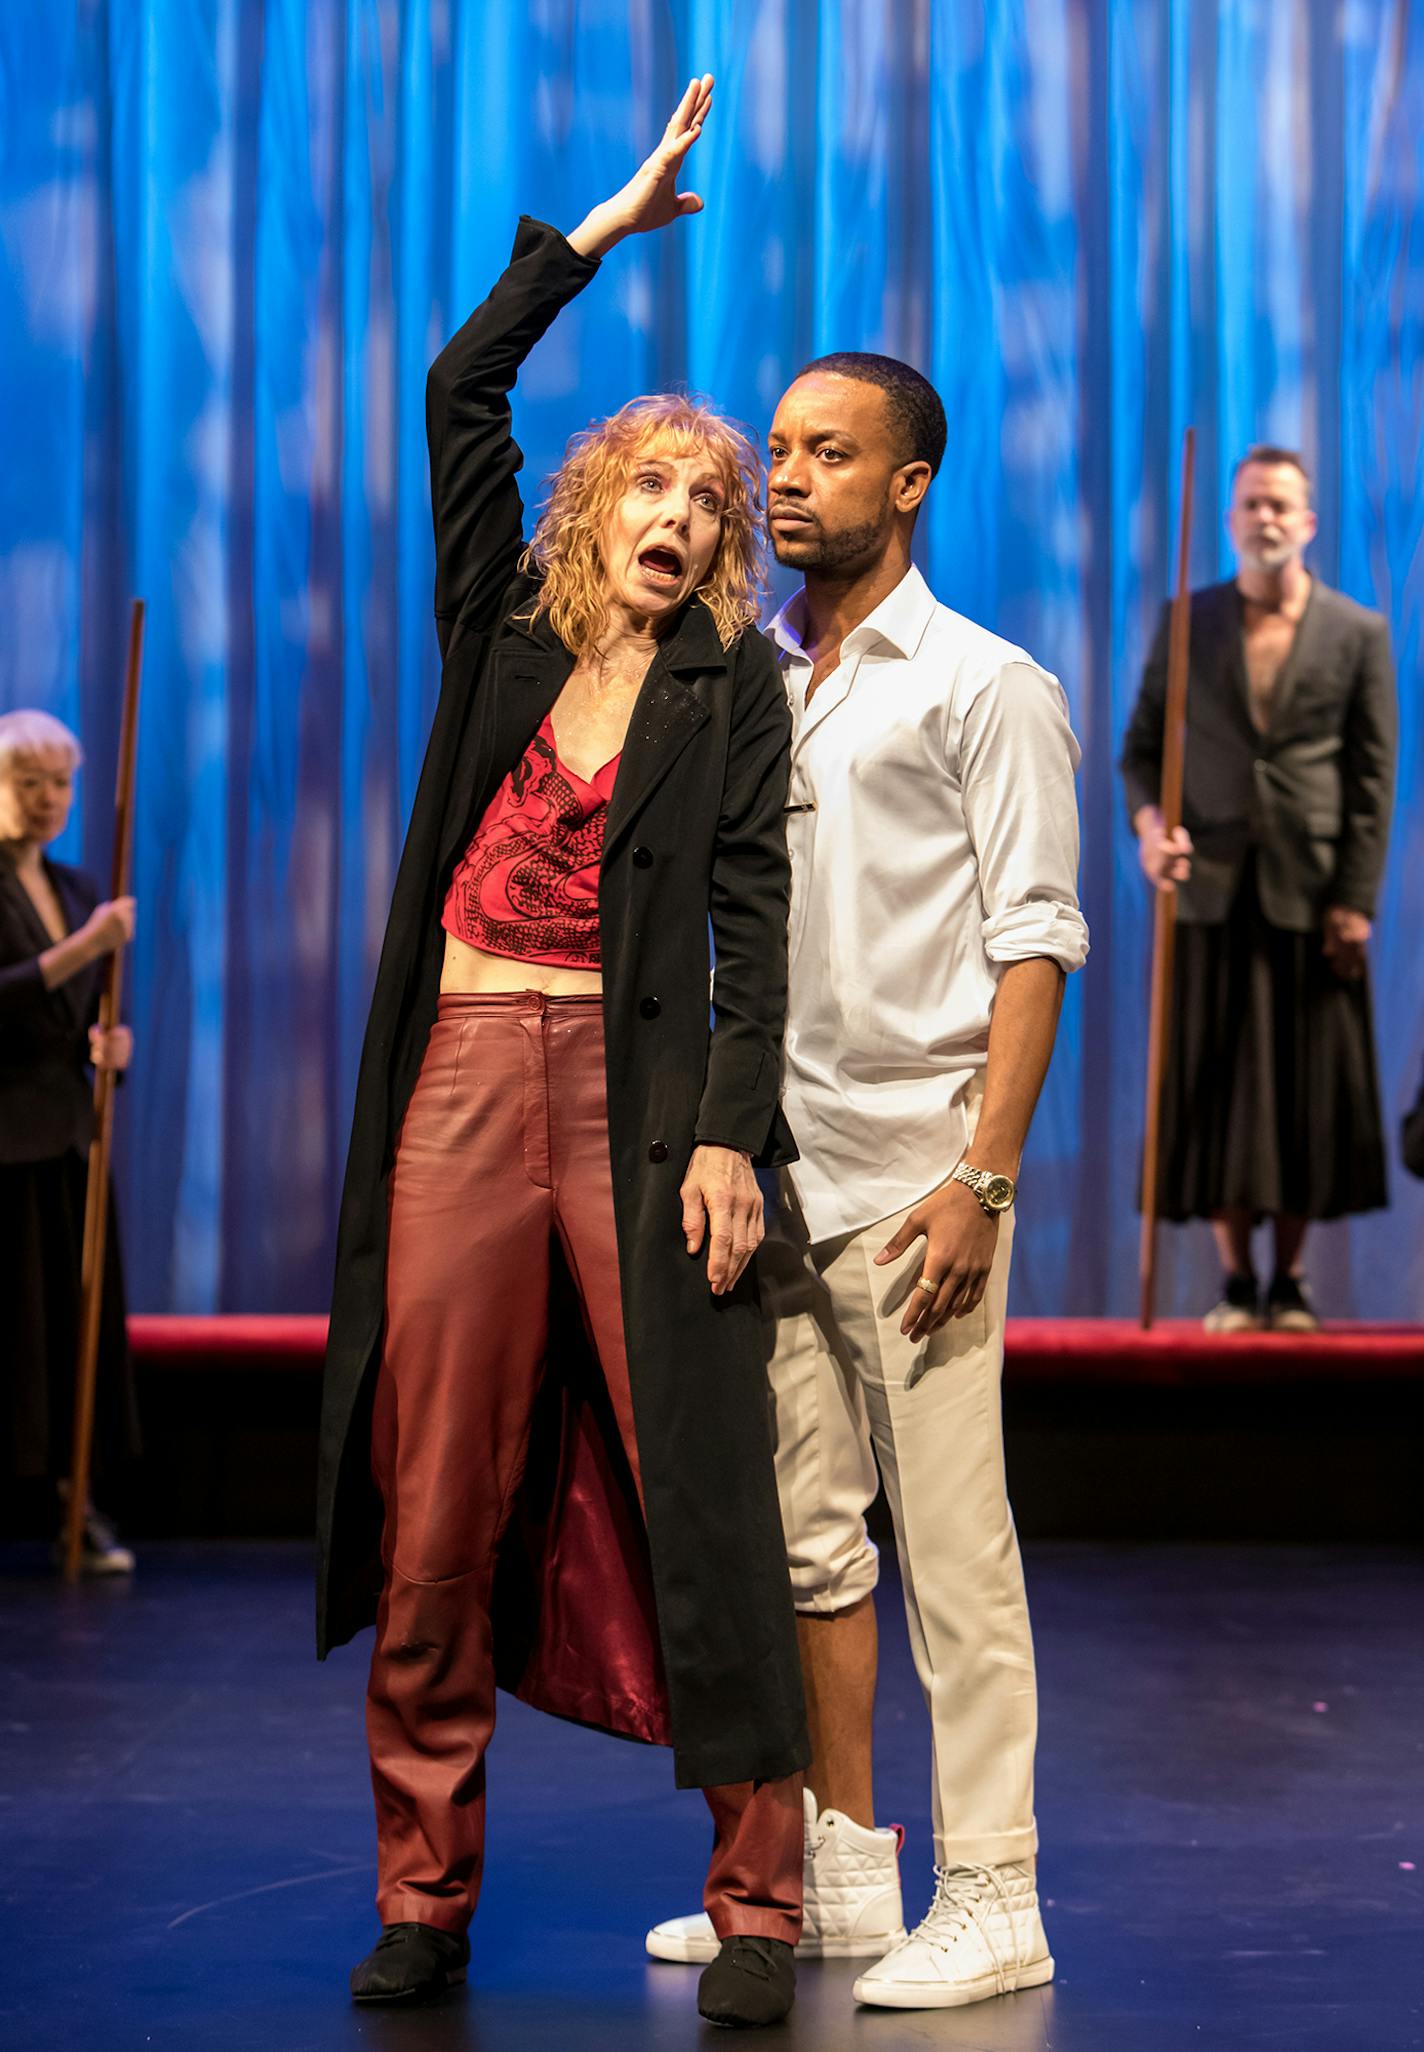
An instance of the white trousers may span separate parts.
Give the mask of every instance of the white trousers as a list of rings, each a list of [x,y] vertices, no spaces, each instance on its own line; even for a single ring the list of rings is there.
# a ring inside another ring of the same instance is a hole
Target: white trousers
[[[894,1525],[912,1652],[932,1723],[934,1856],[942,1864],[1002,1864],[1034,1855],[1033,1768],[1037,1720],[1034,1660],[1020,1555],[1005,1485],[1000,1390],[1013,1213],[1001,1220],[997,1253],[981,1305],[917,1345],[899,1333],[905,1305],[923,1266],[924,1240],[886,1269],[872,1261],[908,1213],[811,1245],[786,1175],[758,1260],[770,1358],[778,1481],[796,1608],[805,1615],[835,1615],[871,1593],[878,1579],[878,1555],[864,1521],[882,1475]]]

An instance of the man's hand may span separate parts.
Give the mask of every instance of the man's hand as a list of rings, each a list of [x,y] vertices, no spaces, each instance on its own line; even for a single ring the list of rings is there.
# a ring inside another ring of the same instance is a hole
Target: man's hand
[[[725,1294],[735,1284],[764,1236],[763,1200],[747,1154],[723,1146],[700,1145],[694,1149],[680,1192],[686,1243],[689,1255],[699,1254],[706,1236],[709,1244],[708,1277],[713,1295]]]
[[[701,131],[710,104],[714,82],[711,74],[691,80],[658,145],[620,192],[593,209],[568,239],[572,247],[586,256],[601,257],[625,237],[667,226],[676,219],[702,211],[703,201],[696,193],[677,193],[677,180],[685,159]]]
[[[1323,925],[1323,949],[1326,959],[1339,977],[1348,981],[1358,980],[1364,973],[1366,961],[1366,948],[1372,933],[1371,922],[1364,914],[1350,908],[1337,906],[1326,909]]]
[[[132,1055],[132,1033],[129,1027],[122,1025],[116,1026],[105,1033],[98,1025],[89,1027],[90,1061],[96,1069],[120,1072],[128,1068]]]
[[[939,1187],[914,1208],[897,1232],[874,1258],[877,1265],[886,1265],[900,1258],[919,1237],[927,1242],[920,1264],[920,1276],[935,1285],[933,1296],[916,1282],[909,1292],[900,1332],[917,1342],[930,1336],[952,1317],[964,1317],[974,1310],[982,1299],[997,1248],[999,1221],[987,1215],[976,1196],[963,1184],[951,1181]]]
[[[1160,811],[1155,807],[1143,806],[1134,817],[1133,826],[1138,838],[1140,863],[1144,873],[1156,890],[1170,895],[1178,883],[1187,881],[1190,875],[1193,844],[1185,828],[1180,826],[1168,835]]]

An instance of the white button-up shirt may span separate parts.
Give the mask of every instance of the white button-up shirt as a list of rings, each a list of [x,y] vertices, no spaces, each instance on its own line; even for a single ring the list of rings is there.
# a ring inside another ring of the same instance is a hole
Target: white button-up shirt
[[[938,603],[913,567],[889,596],[843,640],[839,666],[805,703],[813,662],[801,649],[802,594],[793,598],[772,623],[794,719],[787,827],[792,869],[789,1002],[783,1102],[801,1155],[790,1171],[813,1241],[864,1227],[918,1200],[947,1177],[967,1146],[966,1093],[986,1062],[991,1005],[1003,965],[1034,957],[1050,957],[1070,972],[1083,964],[1089,943],[1076,892],[1079,840],[1074,773],[1080,758],[1061,685],[1022,651]]]

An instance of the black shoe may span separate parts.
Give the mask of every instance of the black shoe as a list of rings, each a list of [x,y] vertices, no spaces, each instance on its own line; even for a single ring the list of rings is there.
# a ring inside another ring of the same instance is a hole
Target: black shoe
[[[766,2026],[781,2021],[791,2009],[795,1994],[795,1971],[792,1946],[788,1942],[749,1935],[735,1935],[723,1941],[717,1956],[707,1967],[700,1978],[698,2004],[701,2015],[714,2024],[729,2028]]]
[[[1205,1317],[1204,1324],[1206,1331],[1214,1333],[1236,1333],[1259,1330],[1263,1324],[1257,1285],[1254,1274],[1229,1274],[1223,1278],[1222,1298]]]
[[[1267,1322],[1271,1331],[1291,1333],[1317,1333],[1320,1329],[1320,1320],[1309,1298],[1301,1278],[1291,1274],[1278,1273],[1272,1278],[1267,1299]]]
[[[426,2001],[465,1980],[470,1953],[468,1939],[416,1921],[387,1925],[370,1954],[350,1974],[350,1991],[356,2002]]]

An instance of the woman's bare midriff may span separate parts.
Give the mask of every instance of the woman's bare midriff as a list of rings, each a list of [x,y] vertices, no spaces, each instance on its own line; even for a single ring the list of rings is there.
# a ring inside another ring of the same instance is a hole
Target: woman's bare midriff
[[[498,955],[476,948],[446,932],[440,989],[441,994],[480,995],[532,990],[551,996],[578,996],[602,992],[601,971],[535,963]]]

